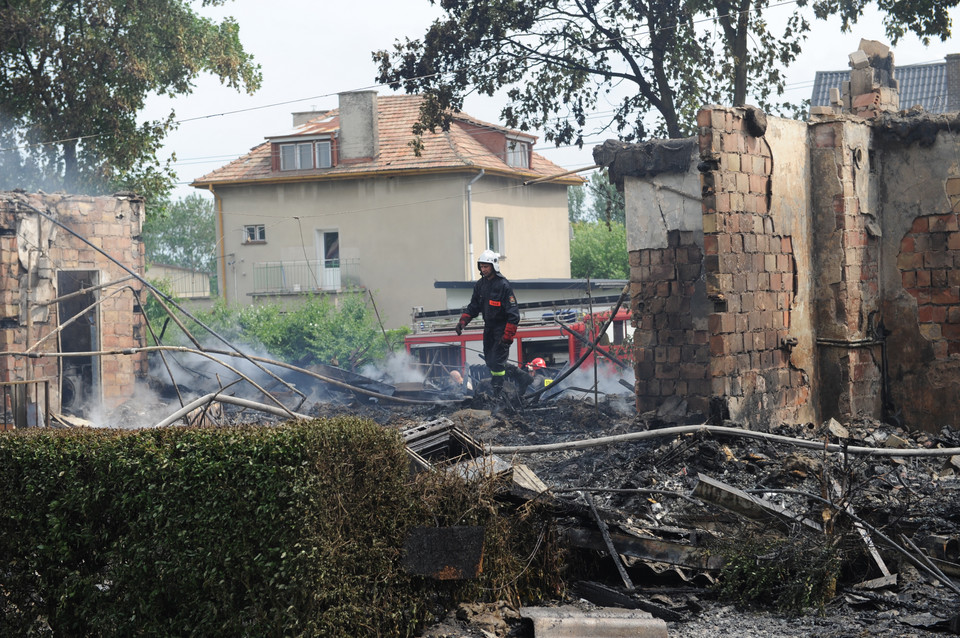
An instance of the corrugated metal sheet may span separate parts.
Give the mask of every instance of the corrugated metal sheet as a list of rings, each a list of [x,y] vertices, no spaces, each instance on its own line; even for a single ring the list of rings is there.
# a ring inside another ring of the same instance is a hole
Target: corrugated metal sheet
[[[947,109],[946,62],[913,65],[894,68],[894,77],[899,80],[900,90],[900,107],[905,110],[915,105],[921,105],[925,111],[932,113],[943,113]],[[829,94],[831,88],[842,89],[842,84],[849,79],[850,71],[817,71],[811,97],[811,106],[829,106]]]

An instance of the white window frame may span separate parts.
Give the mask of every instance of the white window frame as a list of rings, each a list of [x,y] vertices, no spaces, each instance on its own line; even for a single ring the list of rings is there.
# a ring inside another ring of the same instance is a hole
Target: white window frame
[[[531,145],[530,141],[508,136],[506,142],[506,154],[505,161],[508,166],[519,168],[530,168],[530,157]]]
[[[266,243],[265,228],[265,224],[252,224],[243,226],[243,244],[260,243]]]
[[[328,140],[318,140],[315,144],[315,166],[318,168],[328,168],[332,167],[332,143]]]
[[[495,217],[485,217],[485,248],[498,253],[502,259],[505,253],[504,246],[504,222],[503,218]]]
[[[332,168],[332,141],[328,139],[300,141],[283,142],[279,144],[279,152],[280,160],[279,167],[280,171],[309,170],[315,168]]]

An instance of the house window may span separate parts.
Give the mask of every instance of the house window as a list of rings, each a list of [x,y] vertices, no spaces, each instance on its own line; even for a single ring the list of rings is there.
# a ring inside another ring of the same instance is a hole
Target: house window
[[[244,243],[261,243],[266,241],[265,236],[265,227],[262,223],[258,225],[248,225],[244,226]]]
[[[328,141],[319,141],[315,143],[316,151],[316,167],[321,168],[328,168],[332,166],[332,162],[331,143]]]
[[[316,168],[328,168],[332,166],[332,143],[328,140],[279,144],[280,166],[280,171],[299,170],[306,170]]]
[[[502,218],[494,218],[488,217],[486,220],[486,248],[500,254],[503,258],[503,222]]]
[[[530,143],[514,139],[507,139],[507,147],[506,162],[510,167],[525,168],[529,168]]]

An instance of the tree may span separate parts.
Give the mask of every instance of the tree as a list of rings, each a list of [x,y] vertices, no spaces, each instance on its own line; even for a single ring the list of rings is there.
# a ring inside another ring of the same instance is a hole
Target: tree
[[[174,113],[161,120],[138,123],[137,116],[149,94],[183,95],[192,92],[193,82],[202,72],[213,73],[231,87],[252,92],[260,86],[260,72],[239,41],[237,23],[230,18],[218,23],[194,13],[192,0],[87,0],[78,3],[53,0],[7,0],[0,5],[0,109],[5,115],[6,139],[16,138],[21,153],[42,172],[27,183],[43,183],[46,188],[95,193],[132,189],[156,202],[168,192],[175,177],[168,163],[159,167],[156,156],[165,134],[174,126]],[[15,161],[8,152],[0,154],[0,175]],[[202,0],[203,5],[221,4],[226,0]],[[7,178],[0,187],[19,187]]]
[[[582,184],[575,186],[569,186],[567,190],[568,200],[568,218],[571,223],[583,221],[586,219],[586,186]]]
[[[421,92],[426,96],[414,134],[449,126],[451,110],[460,110],[465,96],[472,92],[490,95],[505,89],[507,102],[500,115],[508,127],[543,130],[547,140],[560,144],[583,144],[588,116],[608,99],[616,99],[615,109],[601,130],[613,130],[624,142],[646,138],[645,121],[655,115],[652,135],[678,137],[693,133],[696,111],[705,103],[728,101],[743,106],[749,96],[759,107],[778,112],[789,105],[773,102],[783,93],[784,77],[780,69],[795,59],[811,26],[799,10],[790,17],[781,34],[770,33],[764,14],[771,0],[525,0],[443,0],[444,17],[434,22],[421,39],[407,39],[372,55],[379,65],[378,80],[409,93]],[[950,24],[932,13],[956,5],[960,0],[878,0],[882,8],[911,29],[948,37]],[[819,17],[844,10],[855,20],[867,0],[817,0]]]
[[[149,217],[144,224],[143,237],[147,259],[151,262],[182,267],[199,271],[212,272],[215,268],[216,233],[213,201],[198,194],[191,194],[167,206],[165,211]]]
[[[573,238],[570,245],[571,261],[571,276],[582,278],[628,279],[629,275],[629,263],[626,245],[626,230],[624,225],[619,223],[585,222],[573,223]]]

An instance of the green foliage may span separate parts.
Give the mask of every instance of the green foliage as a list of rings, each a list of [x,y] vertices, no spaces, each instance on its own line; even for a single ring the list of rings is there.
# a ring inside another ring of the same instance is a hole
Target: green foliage
[[[475,91],[489,96],[503,89],[508,101],[500,115],[508,127],[544,130],[545,138],[560,144],[582,144],[587,134],[587,115],[613,102],[614,113],[597,129],[611,131],[626,142],[647,138],[645,123],[653,122],[653,135],[679,137],[693,133],[696,113],[704,103],[716,103],[731,95],[738,105],[745,101],[748,82],[760,107],[769,106],[769,95],[782,93],[784,81],[776,63],[787,64],[796,57],[809,26],[799,18],[792,19],[780,35],[771,34],[763,14],[769,0],[755,0],[733,6],[724,0],[677,0],[599,3],[570,0],[541,0],[519,3],[514,0],[470,1],[443,2],[444,16],[433,23],[421,39],[396,42],[392,49],[375,52],[374,59],[379,65],[378,80],[395,88],[427,95],[417,132],[449,125],[448,109],[461,109],[464,96]],[[723,28],[697,28],[709,17],[718,21]]]
[[[558,568],[563,556],[549,543],[555,535],[531,509],[517,513],[495,501],[492,478],[467,483],[442,473],[425,473],[410,482],[408,457],[397,432],[351,416],[270,427],[218,428],[169,428],[130,432],[95,430],[35,430],[0,433],[0,480],[5,487],[0,506],[0,636],[130,636],[407,636],[461,598],[525,600],[560,586]],[[484,572],[477,581],[451,584],[438,605],[435,582],[407,575],[402,564],[404,539],[409,528],[436,524],[479,524],[486,528]]]
[[[147,260],[154,263],[178,266],[198,271],[213,272],[215,267],[216,232],[213,201],[199,194],[191,194],[170,204],[162,212],[148,217],[143,226],[143,237]]]
[[[572,224],[573,238],[570,245],[571,263],[571,276],[583,278],[588,277],[595,279],[629,279],[629,259],[626,244],[626,227],[620,223],[580,222]]]
[[[144,306],[145,315],[150,327],[155,333],[155,335],[148,332],[149,341],[150,345],[157,345],[155,337],[159,337],[164,331],[165,324],[168,323],[169,316],[164,305],[170,306],[166,302],[162,305],[155,294],[146,290],[141,297],[141,304],[145,301]],[[171,282],[164,280],[153,280],[149,283],[168,297],[177,301],[175,293],[173,291]]]
[[[298,306],[287,308],[277,303],[233,308],[220,300],[211,310],[194,313],[198,319],[230,342],[264,348],[274,358],[293,363],[325,363],[353,369],[383,358],[400,344],[408,328],[382,331],[373,311],[367,304],[365,293],[341,295],[335,304],[328,295],[307,296]],[[204,331],[190,321],[187,328],[202,341]]]
[[[887,37],[895,44],[907,33],[913,33],[927,46],[932,36],[946,42],[951,35],[951,21],[949,10],[959,5],[960,0],[914,0],[910,2],[899,0],[877,0],[876,6],[884,16],[884,24]],[[851,27],[873,3],[865,0],[816,0],[813,5],[816,16],[822,19],[835,14],[841,17],[843,31],[849,31]]]
[[[65,3],[52,0],[4,3],[0,8],[0,112],[4,112],[4,148],[12,140],[21,149],[0,154],[0,188],[29,187],[99,194],[129,189],[144,195],[150,204],[162,201],[175,179],[169,162],[159,166],[157,155],[166,133],[174,126],[174,115],[141,123],[139,115],[149,94],[178,95],[189,94],[199,73],[212,73],[232,88],[258,89],[261,79],[258,67],[242,47],[236,22],[229,18],[219,23],[196,14],[193,0],[156,0],[149,2],[128,2],[121,0],[91,0]],[[203,0],[202,4],[221,4],[223,0]]]
[[[842,566],[842,556],[838,547],[827,538],[770,538],[737,536],[736,540],[722,546],[719,551],[725,560],[717,587],[723,598],[742,604],[757,604],[770,605],[780,611],[798,614],[809,608],[822,608],[836,594],[836,582]]]
[[[586,212],[586,206],[585,208],[587,190],[585,185],[578,185],[576,186],[569,186],[567,190],[568,200],[568,218],[571,223],[579,222],[585,220]]]
[[[492,96],[502,90],[508,99],[500,118],[512,128],[544,130],[545,138],[558,144],[583,144],[585,137],[607,130],[626,142],[653,136],[674,138],[694,134],[696,113],[704,103],[754,104],[775,113],[795,111],[783,98],[785,83],[783,70],[798,57],[810,28],[801,1],[780,32],[772,33],[766,10],[780,5],[770,0],[641,0],[605,2],[570,0],[470,0],[452,0],[439,3],[445,13],[420,38],[394,42],[393,47],[373,53],[379,68],[377,80],[398,89],[427,95],[414,135],[450,124],[450,110],[460,110],[465,96],[475,92]],[[895,39],[909,30],[924,38],[934,35],[945,38],[951,33],[948,10],[960,0],[880,0],[878,7],[886,14],[887,33]],[[870,4],[865,0],[815,0],[816,15],[822,19],[839,12],[848,28]],[[614,112],[594,130],[588,130],[588,114],[607,110],[612,102]]]

